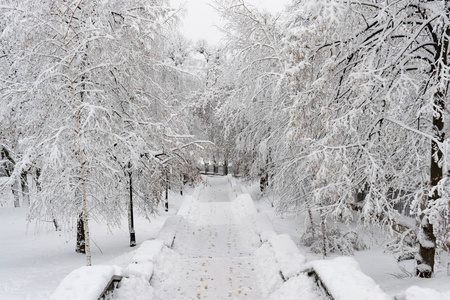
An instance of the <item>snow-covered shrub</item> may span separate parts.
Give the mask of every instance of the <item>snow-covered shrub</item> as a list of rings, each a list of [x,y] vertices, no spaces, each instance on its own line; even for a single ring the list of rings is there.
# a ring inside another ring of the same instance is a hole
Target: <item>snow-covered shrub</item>
[[[344,255],[352,255],[354,251],[358,251],[363,250],[368,248],[364,241],[361,239],[357,233],[353,231],[349,231],[344,234],[342,234],[340,230],[336,228],[328,228],[326,232],[326,246],[327,252],[331,252],[340,253]],[[323,253],[323,241],[324,241],[323,237],[322,232],[317,229],[315,230],[315,234],[313,235],[311,230],[307,229],[301,237],[300,242],[304,247],[309,247],[313,253]]]
[[[416,228],[411,228],[401,233],[397,233],[397,235],[392,241],[387,244],[386,251],[393,253],[396,258],[398,262],[406,260],[413,259],[418,252],[417,245],[418,241],[416,232],[417,232]]]

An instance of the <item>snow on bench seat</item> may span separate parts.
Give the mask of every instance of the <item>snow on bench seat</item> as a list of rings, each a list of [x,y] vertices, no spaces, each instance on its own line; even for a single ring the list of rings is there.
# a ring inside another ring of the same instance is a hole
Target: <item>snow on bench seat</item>
[[[353,258],[347,257],[339,257],[331,260],[322,260],[312,261],[305,265],[305,271],[308,272],[314,271],[318,276],[325,287],[335,300],[387,300],[391,299],[375,282],[374,280],[363,273],[360,268],[358,263]]]
[[[253,202],[253,200],[250,194],[241,194],[232,202],[232,206],[238,218],[245,218],[249,216],[253,216],[257,214],[257,212]]]
[[[114,275],[122,275],[122,270],[119,266],[103,265],[96,266],[84,266],[73,271],[62,280],[62,281],[50,298],[52,300],[58,300],[62,299],[69,300],[97,300]]]
[[[444,292],[442,293],[432,289],[415,286],[411,286],[405,291],[394,297],[394,300],[421,300],[425,299],[442,300],[450,299],[450,292]]]

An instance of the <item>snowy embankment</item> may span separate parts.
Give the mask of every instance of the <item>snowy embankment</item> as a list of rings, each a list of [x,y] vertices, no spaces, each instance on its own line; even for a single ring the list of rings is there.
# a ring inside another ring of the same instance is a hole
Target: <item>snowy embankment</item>
[[[236,206],[241,207],[241,211],[246,211],[253,217],[246,219],[254,221],[253,227],[260,237],[262,244],[255,254],[260,264],[261,276],[265,278],[264,294],[271,294],[272,299],[299,299],[304,291],[312,288],[307,284],[307,275],[317,277],[325,293],[329,293],[335,300],[354,299],[372,299],[376,300],[391,299],[373,280],[361,271],[357,262],[349,257],[343,257],[332,260],[318,260],[307,263],[305,258],[300,252],[297,246],[288,234],[277,234],[267,214],[263,213],[257,213],[250,194],[243,194],[234,201]],[[278,272],[281,276],[275,276]]]
[[[356,229],[370,248],[362,251],[356,251],[352,257],[358,264],[359,273],[372,279],[390,299],[401,300],[414,300],[418,299],[437,300],[450,299],[450,287],[447,274],[446,267],[450,260],[450,255],[443,254],[440,262],[436,262],[438,267],[436,275],[429,279],[416,278],[413,273],[414,267],[414,261],[397,262],[394,256],[385,250],[384,245],[391,240],[385,232],[372,228],[367,229],[351,227],[352,231]],[[301,238],[309,221],[308,213],[298,214],[298,212],[277,214],[273,206],[279,196],[275,194],[260,196],[259,183],[248,185],[242,184],[240,188],[243,192],[250,193],[256,199],[255,204],[258,212],[264,212],[275,228],[276,232],[289,234],[298,246],[301,252],[306,258],[308,262],[305,267],[313,261],[321,261],[322,255],[314,253],[301,245]],[[332,281],[336,278],[338,283],[342,278],[338,271],[332,270],[331,276],[323,276],[325,280]],[[334,258],[339,257],[339,253],[330,253],[326,261],[333,261]],[[342,230],[348,229],[346,225],[342,225]],[[320,222],[319,216],[315,216],[317,222]],[[346,264],[342,262],[342,268],[346,268]],[[384,295],[379,299],[385,299]],[[347,289],[353,291],[352,287]],[[355,295],[356,299],[361,299]]]
[[[102,266],[82,267],[72,272],[64,278],[50,299],[65,299],[69,300],[73,299],[94,300],[98,299],[109,283],[113,276],[122,276],[121,288],[115,291],[115,297],[125,299],[130,297],[136,299],[136,289],[141,291],[146,290],[144,299],[152,299],[153,290],[148,284],[153,274],[154,268],[154,260],[161,252],[164,247],[171,247],[176,234],[180,226],[183,226],[184,218],[179,214],[185,212],[189,207],[192,199],[189,195],[183,202],[179,210],[177,215],[168,217],[160,231],[157,239],[145,241],[135,251],[131,262],[127,267],[123,268],[116,266]]]
[[[3,190],[0,194],[0,236],[2,241],[0,249],[0,300],[7,300],[48,300],[55,292],[66,276],[86,263],[84,255],[75,252],[75,245],[76,231],[55,231],[53,223],[44,221],[37,223],[27,221],[28,207],[21,202],[21,208],[14,208],[14,201],[10,190]],[[123,276],[139,247],[129,248],[129,240],[128,223],[125,216],[120,226],[114,227],[108,226],[104,220],[91,220],[90,225],[92,242],[91,247],[93,266],[120,266]],[[165,212],[163,208],[148,220],[136,208],[135,215],[135,227],[138,246],[144,241],[155,239],[167,218],[175,214],[184,198],[177,193],[171,193],[169,197],[169,212]],[[121,281],[123,288],[129,279],[125,278]],[[100,283],[92,279],[91,284]],[[142,287],[146,285],[145,278]],[[66,297],[58,299],[71,299]]]
[[[268,284],[265,287],[265,293],[272,293],[271,299],[298,299],[305,289],[311,289],[311,285],[305,284],[309,278],[306,276],[315,276],[317,280],[320,280],[319,286],[324,289],[323,293],[328,294],[336,300],[354,300],[370,299],[379,300],[390,299],[372,279],[361,272],[358,264],[354,259],[347,257],[343,257],[332,260],[319,260],[306,263],[306,259],[300,252],[297,246],[288,234],[276,234],[270,221],[266,214],[255,212],[254,217],[256,229],[261,238],[262,246],[256,251],[256,255],[261,264],[262,275]],[[245,202],[251,201],[251,196],[245,193],[242,197]],[[281,274],[281,278],[273,275],[278,272],[274,272],[273,268]],[[236,201],[241,200],[239,197]]]

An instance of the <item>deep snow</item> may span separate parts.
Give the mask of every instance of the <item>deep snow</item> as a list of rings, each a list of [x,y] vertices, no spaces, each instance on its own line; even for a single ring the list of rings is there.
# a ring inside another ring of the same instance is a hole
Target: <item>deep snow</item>
[[[0,238],[1,242],[0,253],[0,300],[7,300],[26,299],[33,300],[48,299],[65,277],[74,270],[85,265],[85,256],[75,252],[75,232],[56,232],[51,224],[38,224],[26,222],[27,207],[14,208],[10,191],[0,193]],[[92,241],[91,245],[93,265],[113,265],[128,266],[137,248],[129,247],[128,223],[125,218],[119,228],[109,228],[104,224],[91,221],[90,226]],[[160,212],[149,221],[136,213],[135,218],[136,237],[139,245],[146,240],[156,238],[166,219],[170,216],[176,214],[182,199],[179,195],[174,194],[170,197],[168,214],[161,207]]]

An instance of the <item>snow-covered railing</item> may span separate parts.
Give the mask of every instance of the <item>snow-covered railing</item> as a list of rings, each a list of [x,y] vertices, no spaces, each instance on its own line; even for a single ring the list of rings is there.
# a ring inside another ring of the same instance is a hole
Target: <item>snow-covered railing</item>
[[[179,215],[175,215],[168,218],[166,220],[158,235],[158,240],[161,240],[167,247],[171,248],[174,242],[175,238],[177,232],[179,227],[184,225],[185,223],[185,219],[183,216]]]
[[[241,213],[241,218],[252,221],[254,229],[259,236],[261,244],[267,244],[271,248],[279,268],[279,274],[284,281],[299,274],[302,267],[306,260],[299,250],[295,243],[288,234],[277,235],[271,222],[267,215],[263,213],[257,213],[252,199],[249,194],[242,194],[233,201],[233,207],[237,215]]]
[[[108,295],[114,291],[118,286],[123,277],[124,276],[114,275],[113,275],[110,280],[106,286],[103,291],[98,298],[99,299],[106,299]]]
[[[132,263],[128,265],[127,270],[131,274],[135,276],[144,276],[149,282],[153,274],[154,268],[154,261],[157,256],[162,250],[164,246],[164,241],[157,239],[143,242],[137,250],[133,256]]]
[[[255,225],[255,231],[259,234],[262,245],[260,250],[267,258],[267,254],[272,253],[276,262],[279,273],[284,282],[301,274],[306,274],[313,279],[324,297],[331,300],[387,300],[391,298],[385,293],[381,289],[374,280],[366,275],[360,270],[359,265],[353,258],[347,257],[340,257],[330,260],[319,260],[306,263],[306,259],[300,252],[297,246],[288,234],[282,234],[278,235],[275,231],[271,222],[266,214],[256,213],[256,210],[251,218]],[[238,206],[246,206],[250,205],[248,197],[243,195]],[[268,292],[270,292],[275,287],[268,287]]]
[[[315,279],[317,284],[324,292],[329,299],[340,300],[387,300],[391,299],[375,282],[373,279],[363,273],[360,268],[358,263],[351,257],[338,257],[331,260],[318,260],[309,262],[303,266],[303,271]]]
[[[191,208],[192,202],[193,204],[194,198],[191,196],[186,196],[182,203],[181,204],[179,209],[178,210],[177,215],[186,218],[188,215]]]
[[[188,215],[194,200],[192,196],[187,196],[183,201],[177,213],[177,215],[167,218],[163,226],[160,231],[157,239],[163,241],[164,245],[170,248],[172,247],[177,233],[180,227],[186,223],[185,219]]]

